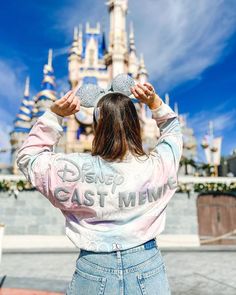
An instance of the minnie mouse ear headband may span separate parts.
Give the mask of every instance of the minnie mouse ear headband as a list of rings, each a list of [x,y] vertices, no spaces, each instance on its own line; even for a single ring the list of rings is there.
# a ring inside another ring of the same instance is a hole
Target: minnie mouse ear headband
[[[105,95],[109,93],[120,93],[129,96],[132,94],[130,88],[134,86],[136,84],[135,83],[132,77],[126,74],[118,74],[117,76],[113,78],[113,79],[106,89],[104,89],[94,84],[85,84],[80,87],[77,92],[77,94],[79,97],[80,101],[80,105],[87,108],[94,107],[96,107],[97,104],[100,99]]]

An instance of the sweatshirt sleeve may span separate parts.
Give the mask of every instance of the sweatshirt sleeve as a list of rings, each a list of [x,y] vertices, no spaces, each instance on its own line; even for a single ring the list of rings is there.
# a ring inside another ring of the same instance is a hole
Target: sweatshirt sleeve
[[[152,118],[155,120],[158,127],[160,131],[160,136],[156,145],[153,151],[154,156],[158,158],[162,164],[162,168],[166,176],[170,175],[177,174],[179,166],[179,164],[182,154],[183,138],[180,125],[177,114],[166,104],[162,101],[161,106],[156,109],[151,110],[152,114]]]
[[[63,118],[48,110],[36,121],[36,122],[17,154],[16,162],[21,171],[32,185],[45,196],[46,196],[55,207],[62,209],[67,209],[71,207],[70,201],[65,198],[55,198],[55,190],[61,181],[60,175],[58,173],[58,165],[60,165],[60,158],[70,157],[70,154],[54,153],[54,147],[58,142],[63,133],[62,122]]]

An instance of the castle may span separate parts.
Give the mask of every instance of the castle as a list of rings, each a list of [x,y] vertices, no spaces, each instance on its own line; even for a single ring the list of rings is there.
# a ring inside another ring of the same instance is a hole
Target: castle
[[[128,0],[110,0],[106,3],[108,10],[110,19],[109,36],[109,43],[107,48],[104,34],[99,23],[95,27],[91,27],[87,22],[85,28],[81,26],[74,28],[73,41],[68,53],[68,80],[71,89],[84,83],[89,83],[98,84],[101,88],[106,88],[111,79],[120,73],[126,73],[133,77],[135,81],[143,83],[147,81],[148,77],[148,73],[145,64],[143,55],[138,56],[135,45],[134,30],[131,22],[128,35],[126,29],[126,18],[128,6]],[[10,135],[12,149],[11,153],[12,157],[12,170],[13,174],[19,174],[15,161],[16,154],[35,121],[57,98],[55,77],[52,62],[53,49],[49,49],[48,62],[44,65],[42,86],[37,95],[31,98],[29,90],[29,78],[26,79],[24,95],[19,111],[14,122],[14,128]],[[92,108],[81,108],[77,114],[70,116],[65,119],[63,124],[64,134],[57,147],[57,151],[69,153],[70,152],[81,152],[90,150],[93,137],[92,132]],[[158,133],[155,123],[147,114],[147,111],[144,105],[134,100],[140,118],[142,129],[144,148],[147,150],[154,146]],[[196,144],[193,150],[193,156],[196,152]],[[195,145],[194,137],[193,141]]]

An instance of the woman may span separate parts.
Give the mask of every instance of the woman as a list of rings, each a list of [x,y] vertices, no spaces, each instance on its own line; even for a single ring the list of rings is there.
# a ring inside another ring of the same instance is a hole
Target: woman
[[[149,155],[144,152],[142,145],[139,119],[134,104],[128,96],[120,93],[110,93],[103,96],[98,102],[94,112],[94,137],[91,154],[85,153],[76,153],[66,154],[53,152],[53,148],[58,142],[63,132],[61,125],[63,117],[71,115],[79,111],[80,107],[80,102],[74,91],[70,91],[63,97],[55,102],[38,120],[18,153],[17,162],[20,169],[31,183],[56,207],[60,209],[66,220],[66,234],[77,247],[81,249],[76,265],[72,280],[67,289],[66,295],[128,294],[132,295],[139,294],[165,295],[170,294],[169,286],[164,263],[156,241],[156,236],[164,230],[166,208],[177,187],[177,172],[182,151],[182,137],[177,116],[169,106],[165,104],[155,92],[154,88],[150,83],[138,84],[130,89],[132,94],[143,103],[147,105],[152,112],[152,116],[160,130],[160,137],[156,146]]]

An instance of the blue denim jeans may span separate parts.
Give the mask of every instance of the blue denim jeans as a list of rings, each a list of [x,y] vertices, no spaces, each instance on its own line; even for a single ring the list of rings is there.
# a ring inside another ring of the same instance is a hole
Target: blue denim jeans
[[[151,295],[171,295],[167,277],[165,265],[155,239],[153,239],[139,246],[125,250],[117,250],[109,253],[105,252],[98,253],[84,250],[81,251],[77,260],[76,261],[76,267],[71,281],[67,288],[66,295]]]

